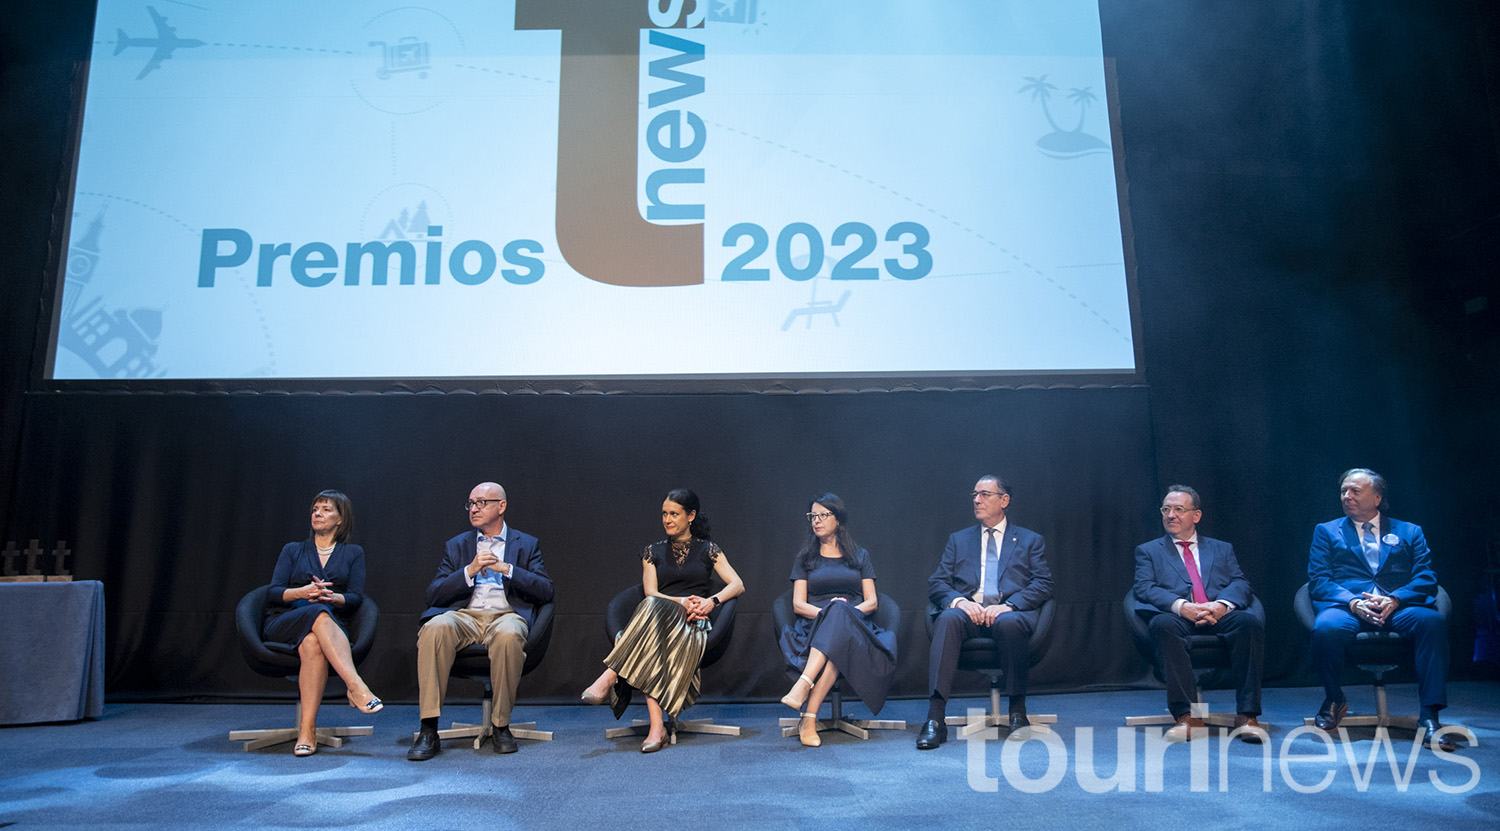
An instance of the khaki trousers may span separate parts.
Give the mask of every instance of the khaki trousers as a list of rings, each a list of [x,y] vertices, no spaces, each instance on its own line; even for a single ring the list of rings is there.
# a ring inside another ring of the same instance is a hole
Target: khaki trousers
[[[525,619],[515,612],[488,612],[460,609],[448,611],[429,620],[418,630],[418,671],[420,719],[440,716],[452,665],[459,650],[474,644],[484,644],[488,650],[493,697],[492,723],[495,728],[508,727],[525,658],[524,648],[529,629]]]

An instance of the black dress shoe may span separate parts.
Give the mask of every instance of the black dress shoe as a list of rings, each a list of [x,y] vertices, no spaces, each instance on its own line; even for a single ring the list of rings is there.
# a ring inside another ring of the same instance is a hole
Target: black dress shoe
[[[1009,731],[1014,732],[1032,726],[1025,712],[1013,712],[1009,714]]]
[[[518,745],[514,736],[511,732],[508,726],[497,728],[492,735],[492,743],[495,754],[508,754],[518,752]]]
[[[928,719],[923,725],[917,737],[916,746],[919,750],[928,750],[937,748],[947,740],[947,731],[945,722],[941,720]]]
[[[1431,746],[1434,742],[1434,738],[1442,728],[1437,718],[1425,718],[1418,721],[1418,728],[1425,731],[1424,742]],[[1458,745],[1451,733],[1446,733],[1436,739],[1436,749],[1445,752],[1454,752],[1458,749]]]
[[[1317,729],[1331,733],[1336,731],[1340,722],[1346,713],[1348,708],[1347,701],[1334,702],[1326,698],[1314,719],[1314,725]]]
[[[418,734],[407,754],[408,761],[424,761],[433,758],[440,750],[440,740],[435,729],[421,729]]]

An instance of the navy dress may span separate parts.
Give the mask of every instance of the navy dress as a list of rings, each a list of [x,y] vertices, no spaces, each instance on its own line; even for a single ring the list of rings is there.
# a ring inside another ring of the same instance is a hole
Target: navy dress
[[[364,550],[357,544],[337,543],[325,566],[321,564],[314,541],[288,543],[279,555],[267,594],[263,636],[268,642],[298,645],[309,633],[318,615],[325,612],[347,633],[346,621],[352,618],[362,601],[366,575]],[[298,599],[285,604],[281,599],[284,591],[307,585],[314,577],[331,582],[333,591],[344,595],[346,601],[342,607]]]
[[[797,617],[792,625],[783,629],[779,642],[791,677],[795,678],[805,668],[810,648],[818,648],[837,668],[846,687],[857,695],[875,715],[883,706],[893,680],[896,666],[896,633],[879,628],[870,616],[854,607],[863,600],[862,579],[875,579],[875,573],[867,552],[860,548],[850,564],[845,558],[816,558],[810,571],[798,557],[789,579],[807,581],[807,602],[823,611],[815,618]],[[849,602],[835,602],[835,598],[843,598]]]

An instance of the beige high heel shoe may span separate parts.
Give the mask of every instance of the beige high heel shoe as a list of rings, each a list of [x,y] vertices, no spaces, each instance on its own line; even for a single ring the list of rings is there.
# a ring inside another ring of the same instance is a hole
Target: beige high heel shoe
[[[797,710],[801,709],[813,687],[813,680],[804,674],[795,681],[791,690],[781,698],[781,703]]]
[[[799,728],[799,740],[802,745],[808,747],[820,747],[821,741],[817,727],[817,719],[816,714],[804,714],[800,717]]]

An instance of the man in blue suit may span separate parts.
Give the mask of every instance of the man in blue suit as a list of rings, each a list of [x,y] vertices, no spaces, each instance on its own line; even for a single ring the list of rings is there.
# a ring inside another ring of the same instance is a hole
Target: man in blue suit
[[[1340,681],[1347,645],[1359,631],[1393,630],[1413,641],[1420,707],[1419,724],[1431,738],[1441,729],[1437,713],[1446,706],[1446,684],[1449,656],[1446,622],[1436,608],[1437,581],[1430,563],[1430,553],[1421,527],[1386,516],[1386,483],[1379,473],[1359,467],[1345,472],[1339,480],[1344,518],[1316,525],[1310,550],[1308,567],[1309,593],[1316,612],[1310,653],[1325,690],[1325,699],[1314,719],[1316,727],[1332,733],[1348,709]],[[1456,743],[1446,735],[1438,739],[1442,750],[1455,750]]]
[[[428,605],[418,637],[418,676],[421,725],[407,758],[415,762],[430,759],[439,752],[438,723],[451,667],[458,651],[476,643],[486,644],[491,666],[493,746],[496,753],[513,753],[519,748],[508,726],[525,658],[524,647],[536,606],[552,600],[554,592],[535,537],[508,527],[503,518],[507,503],[504,488],[488,481],[473,488],[465,505],[473,529],[447,541],[443,559],[426,593]]]
[[[1006,513],[1011,497],[1010,487],[996,475],[981,476],[972,493],[973,510],[979,524],[951,534],[937,568],[929,579],[929,593],[934,615],[934,629],[929,660],[930,712],[917,738],[917,749],[934,749],[946,741],[945,709],[963,640],[976,637],[994,638],[1004,659],[1011,731],[1028,726],[1025,703],[1029,665],[1029,640],[1038,622],[1040,606],[1052,596],[1052,582],[1045,555],[1045,543],[1040,534],[1009,524]]]
[[[1253,596],[1230,543],[1198,535],[1197,527],[1202,517],[1200,496],[1193,488],[1171,484],[1160,508],[1165,536],[1136,547],[1134,594],[1137,614],[1148,618],[1148,628],[1166,684],[1168,708],[1176,722],[1163,737],[1170,742],[1188,741],[1205,723],[1190,711],[1198,690],[1189,654],[1189,638],[1194,635],[1218,635],[1230,645],[1232,679],[1236,686],[1236,714],[1231,735],[1255,744],[1264,740],[1265,732],[1259,723],[1264,634],[1264,621],[1248,612]]]

